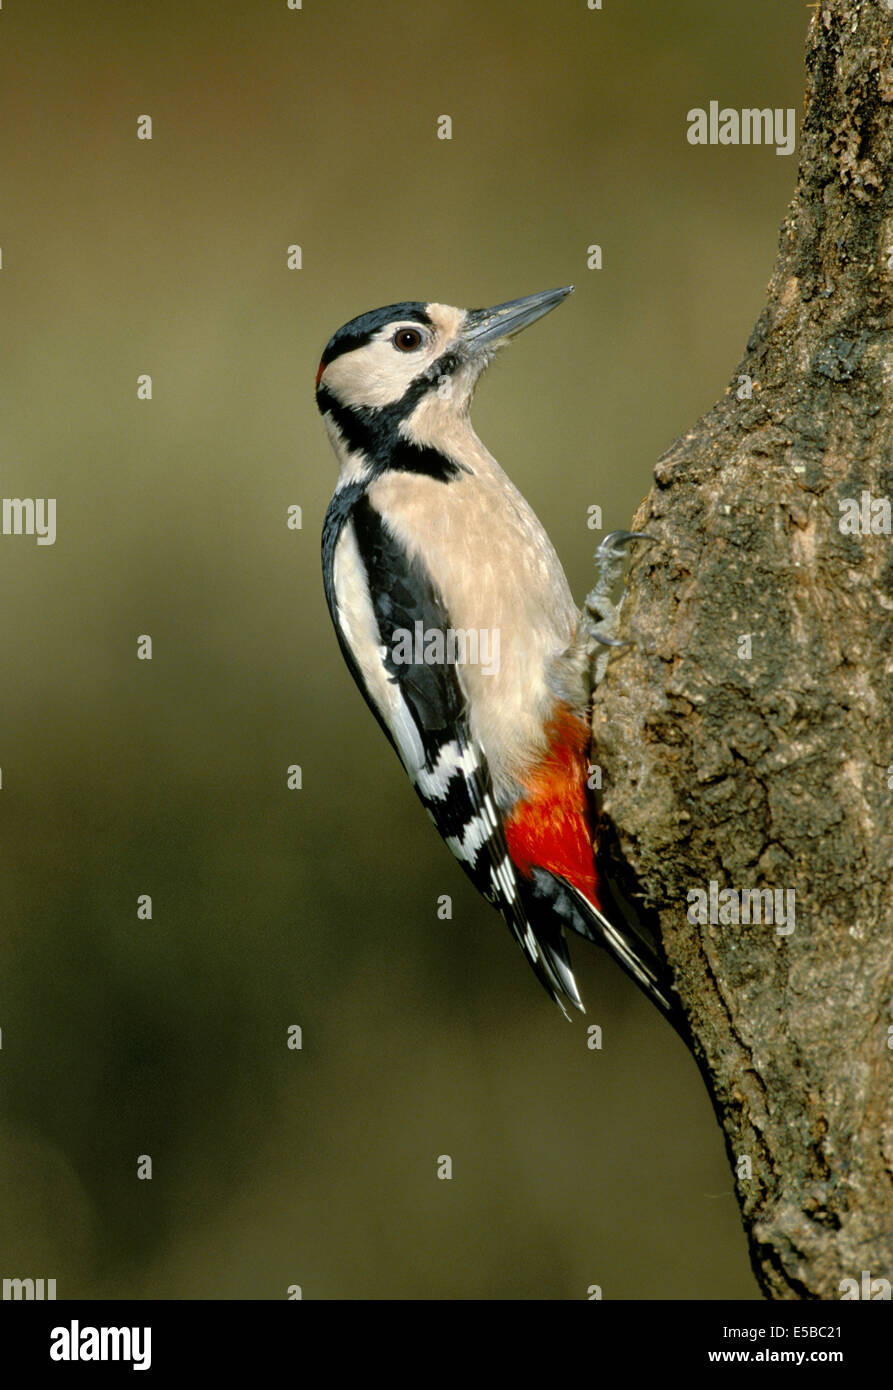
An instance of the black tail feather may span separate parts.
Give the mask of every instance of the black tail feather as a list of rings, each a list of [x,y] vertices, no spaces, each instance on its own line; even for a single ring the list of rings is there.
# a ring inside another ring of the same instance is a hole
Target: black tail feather
[[[687,1037],[687,1026],[679,1003],[670,985],[666,968],[642,935],[629,923],[629,915],[612,900],[616,915],[612,922],[569,882],[542,868],[534,868],[527,892],[525,905],[534,933],[549,953],[550,963],[556,954],[566,970],[570,972],[570,963],[562,931],[563,927],[606,949],[609,953],[683,1037]],[[559,968],[555,972],[563,975],[564,971]]]

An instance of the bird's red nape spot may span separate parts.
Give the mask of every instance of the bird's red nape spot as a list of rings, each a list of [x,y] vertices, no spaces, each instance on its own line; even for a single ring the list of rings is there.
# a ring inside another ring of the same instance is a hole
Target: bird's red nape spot
[[[571,883],[596,907],[600,907],[592,842],[593,836],[592,814],[586,792],[588,769],[589,730],[587,724],[567,707],[562,707],[548,727],[550,751],[528,779],[525,798],[517,804],[505,825],[506,840],[512,861],[527,878],[535,867],[541,867]]]
[[[316,376],[315,387],[317,390],[326,365],[323,361],[320,361]]]

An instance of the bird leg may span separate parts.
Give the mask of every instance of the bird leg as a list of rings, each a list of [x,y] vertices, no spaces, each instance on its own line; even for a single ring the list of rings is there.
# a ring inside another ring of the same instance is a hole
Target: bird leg
[[[594,557],[599,568],[599,577],[595,586],[585,599],[581,616],[581,631],[588,639],[590,661],[594,661],[593,686],[598,684],[603,677],[610,654],[610,650],[598,650],[599,646],[607,649],[627,644],[616,636],[622,599],[615,605],[610,594],[619,578],[628,545],[635,540],[654,540],[648,533],[634,533],[617,529],[604,537]]]

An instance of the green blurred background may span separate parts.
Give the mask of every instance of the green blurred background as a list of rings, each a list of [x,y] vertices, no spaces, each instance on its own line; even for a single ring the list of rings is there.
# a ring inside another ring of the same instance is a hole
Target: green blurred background
[[[573,954],[589,1015],[569,1026],[550,1003],[496,915],[476,897],[429,824],[341,662],[322,595],[318,534],[336,472],[311,393],[320,348],[344,320],[377,305],[410,298],[479,306],[573,281],[578,293],[499,358],[478,393],[476,427],[547,525],[579,597],[593,576],[587,507],[601,504],[606,528],[627,525],[659,454],[723,392],[760,309],[797,163],[766,148],[690,147],[684,115],[694,105],[801,107],[806,6],[776,0],[571,3],[307,0],[299,13],[279,3],[51,3],[0,11],[2,495],[57,498],[57,544],[0,535],[2,945],[0,949],[0,1277],[55,1277],[60,1297],[281,1298],[297,1283],[307,1298],[584,1298],[593,1283],[609,1298],[756,1298],[721,1135],[693,1060],[614,966],[580,942]],[[137,401],[138,374],[152,374],[154,400]],[[153,661],[137,661],[137,636],[153,636]],[[453,896],[453,921],[437,920],[437,895]],[[138,115],[153,116],[152,142],[136,140]],[[602,245],[604,269],[586,270],[587,246]],[[302,764],[303,790],[286,789],[288,764]],[[153,896],[153,921],[136,920],[140,893]],[[138,1155],[153,1156],[153,1181],[137,1180]],[[604,1028],[603,1050],[586,1048],[590,1022]],[[438,115],[452,116],[453,140],[435,138]],[[439,1154],[453,1157],[453,1180],[436,1179]],[[302,1026],[303,1050],[285,1047],[289,1024]],[[289,244],[303,247],[303,269],[286,268]],[[303,507],[303,531],[285,526],[292,503]]]

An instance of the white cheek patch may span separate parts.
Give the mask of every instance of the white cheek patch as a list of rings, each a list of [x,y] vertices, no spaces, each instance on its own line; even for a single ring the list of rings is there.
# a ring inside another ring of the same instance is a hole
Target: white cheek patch
[[[429,367],[439,354],[439,334],[428,345],[412,352],[402,352],[393,346],[392,338],[398,327],[420,327],[408,321],[404,324],[388,325],[376,338],[359,348],[344,353],[332,361],[324,372],[323,386],[347,407],[379,408],[397,403],[402,399],[412,381]]]

